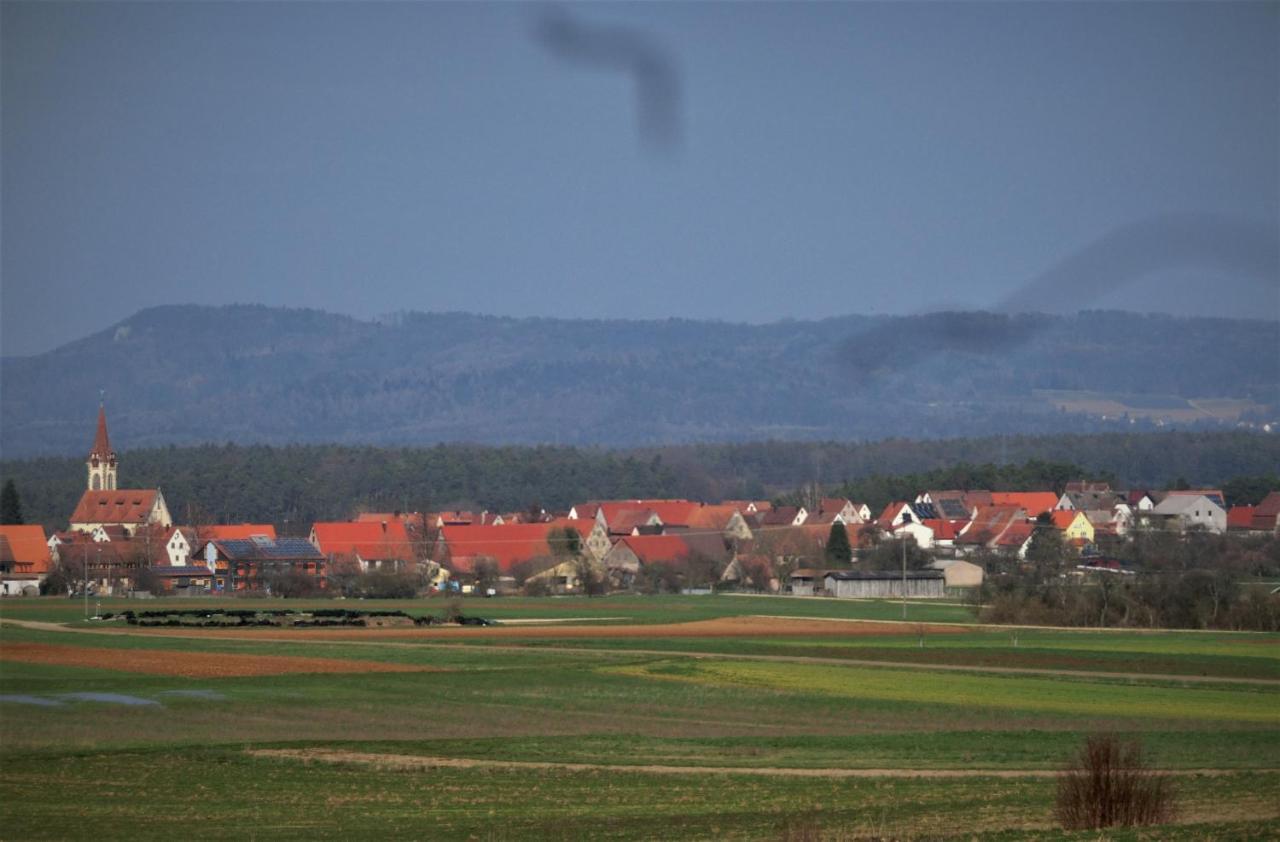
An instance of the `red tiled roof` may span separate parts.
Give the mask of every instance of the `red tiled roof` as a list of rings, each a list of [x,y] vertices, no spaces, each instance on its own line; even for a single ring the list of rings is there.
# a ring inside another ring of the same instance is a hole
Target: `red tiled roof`
[[[686,559],[690,554],[689,544],[679,535],[643,535],[641,536],[628,536],[620,539],[617,543],[624,544],[633,552],[642,563],[647,564],[658,562],[678,561]]]
[[[740,513],[738,507],[731,504],[721,504],[717,505],[702,505],[688,517],[687,524],[691,529],[707,530],[721,532],[726,529],[733,516]]]
[[[551,558],[552,552],[546,536],[553,524],[538,523],[534,524],[472,525],[442,526],[440,533],[440,539],[454,567],[463,572],[471,572],[477,559],[486,558],[494,560],[502,572],[509,572],[517,563],[538,558]]]
[[[48,572],[50,564],[50,553],[43,527],[39,525],[0,525],[0,536],[6,540],[15,566],[13,572],[24,574],[42,574]]]
[[[274,540],[277,536],[274,524],[257,524],[243,523],[237,524],[200,526],[199,531],[199,536],[202,541],[213,540],[247,539],[257,535],[268,537]]]
[[[975,517],[964,533],[956,538],[956,543],[965,544],[984,544],[999,538],[1011,524],[1025,517],[1025,510],[1016,506],[979,506]]]
[[[1234,506],[1229,509],[1227,519],[1228,528],[1247,529],[1251,527],[1256,507],[1245,505],[1243,506]]]
[[[1075,510],[1056,510],[1050,513],[1050,518],[1053,525],[1060,530],[1065,530],[1071,526],[1079,512]]]
[[[356,555],[365,560],[395,560],[410,561],[414,559],[413,549],[403,523],[398,520],[384,522],[318,522],[313,525],[313,533],[317,547],[325,555]],[[249,536],[226,536],[228,538]]]
[[[999,538],[996,543],[998,547],[1015,548],[1020,547],[1029,540],[1035,529],[1035,524],[1027,522],[1017,522],[1010,525]]]
[[[1059,498],[1053,491],[1034,492],[991,492],[992,505],[1005,506],[1019,506],[1026,510],[1029,517],[1035,517],[1044,512],[1053,510],[1057,505]]]
[[[85,491],[70,519],[70,523],[114,523],[130,525],[142,524],[146,521],[156,501],[157,489],[124,489],[108,491]]]
[[[1254,514],[1257,516],[1269,517],[1274,518],[1280,514],[1280,491],[1272,491],[1255,508]]]
[[[925,519],[921,522],[933,531],[935,540],[954,540],[965,524],[939,518],[937,519]]]

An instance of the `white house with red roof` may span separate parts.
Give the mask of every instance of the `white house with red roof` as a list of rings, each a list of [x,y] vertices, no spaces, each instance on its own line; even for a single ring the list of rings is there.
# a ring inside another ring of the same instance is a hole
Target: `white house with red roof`
[[[49,572],[51,561],[50,551],[42,525],[0,525],[0,595],[8,596],[37,594],[40,584]]]

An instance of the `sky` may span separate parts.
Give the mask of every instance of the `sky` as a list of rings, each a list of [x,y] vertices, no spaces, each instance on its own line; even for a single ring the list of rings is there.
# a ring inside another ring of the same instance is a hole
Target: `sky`
[[[313,307],[365,318],[406,310],[597,318],[704,318],[744,321],[999,307],[1057,312],[1102,308],[1280,319],[1280,3],[609,3],[568,5],[420,3],[5,3],[0,4],[0,343],[4,355],[40,353],[159,304],[244,302]]]

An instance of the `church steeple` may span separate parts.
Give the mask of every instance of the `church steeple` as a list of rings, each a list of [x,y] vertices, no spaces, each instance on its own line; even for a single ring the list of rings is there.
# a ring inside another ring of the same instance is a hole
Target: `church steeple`
[[[88,475],[88,490],[117,490],[117,457],[110,445],[106,422],[104,402],[100,402],[96,433],[93,445],[87,459]]]

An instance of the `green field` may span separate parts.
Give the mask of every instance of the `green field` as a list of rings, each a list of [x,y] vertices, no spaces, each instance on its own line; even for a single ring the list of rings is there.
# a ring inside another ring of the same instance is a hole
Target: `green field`
[[[1099,839],[1098,832],[1065,834],[1053,823],[1053,775],[1085,734],[1103,731],[1140,737],[1157,765],[1174,775],[1180,794],[1175,824],[1103,835],[1102,839],[1274,839],[1280,827],[1280,636],[1256,634],[926,628],[915,623],[967,623],[972,615],[964,606],[911,604],[909,625],[861,631],[856,621],[900,618],[901,604],[777,598],[629,597],[465,601],[463,611],[501,619],[573,619],[527,640],[510,628],[459,635],[359,629],[325,638],[304,630],[270,629],[257,634],[130,629],[119,622],[83,621],[81,603],[65,600],[11,600],[0,603],[0,839],[163,838],[685,839]],[[258,655],[334,659],[350,672],[174,675],[134,671],[137,663],[216,664]],[[659,625],[751,616],[761,633],[695,637]],[[783,633],[768,617],[825,618],[841,632],[811,637]],[[346,605],[440,614],[442,600]],[[102,604],[102,610],[202,607],[208,603],[176,601]],[[93,664],[70,665],[38,652],[90,652]],[[636,636],[597,637],[594,627],[639,626]],[[71,698],[86,693],[130,696],[135,704]],[[368,672],[370,663],[422,667],[430,671]],[[259,600],[234,606],[298,607]],[[68,623],[60,630],[14,623]]]

